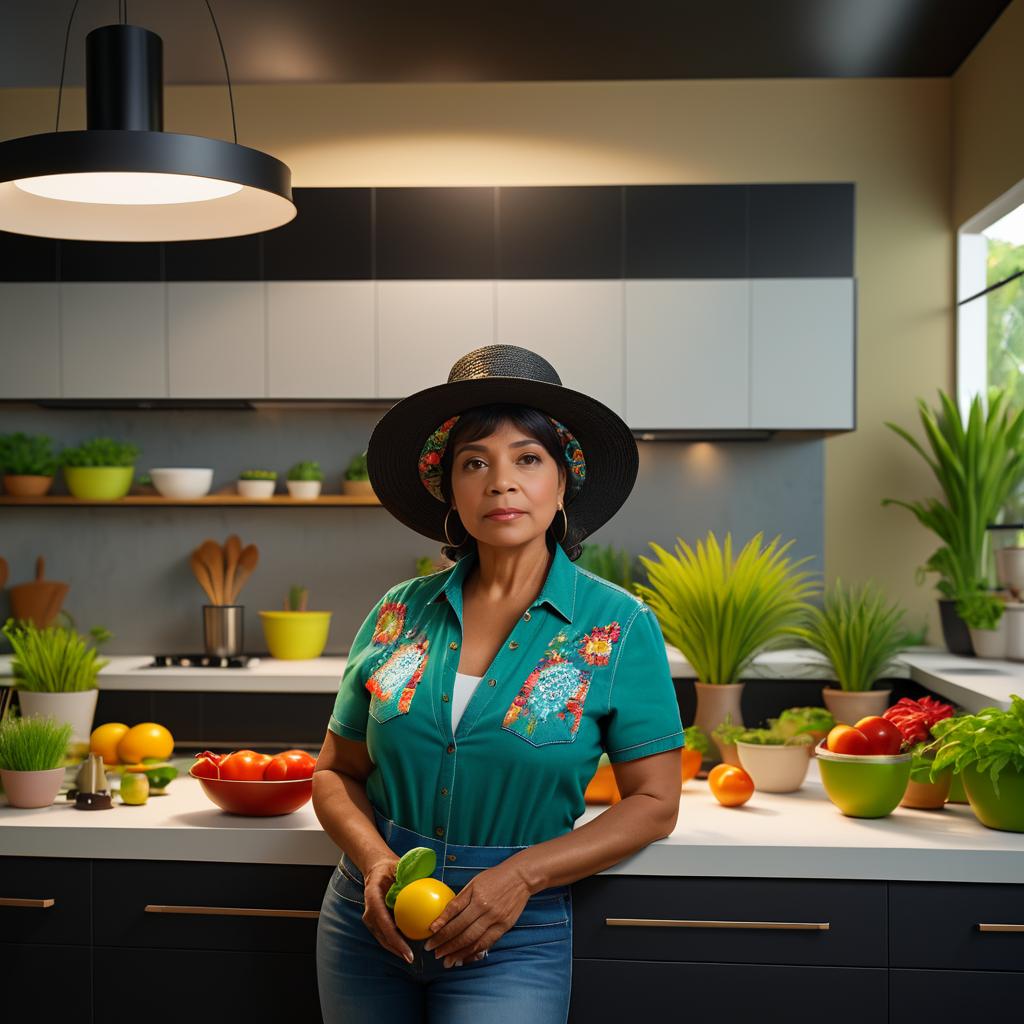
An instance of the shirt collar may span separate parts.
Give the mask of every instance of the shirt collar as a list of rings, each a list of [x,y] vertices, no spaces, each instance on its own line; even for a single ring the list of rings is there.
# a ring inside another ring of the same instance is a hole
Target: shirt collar
[[[556,544],[552,561],[542,589],[530,608],[534,608],[544,604],[548,605],[569,623],[573,623],[577,574],[577,569],[560,545]],[[441,574],[445,577],[437,591],[427,601],[437,602],[446,598],[462,620],[462,593],[463,583],[478,556],[475,550],[457,561],[455,565]]]

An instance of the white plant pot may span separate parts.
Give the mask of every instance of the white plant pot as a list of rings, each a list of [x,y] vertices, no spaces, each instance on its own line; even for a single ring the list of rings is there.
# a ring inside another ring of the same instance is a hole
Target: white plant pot
[[[237,489],[240,496],[257,499],[268,499],[272,497],[274,493],[276,485],[276,481],[272,480],[245,480],[239,479],[237,482]]]
[[[33,692],[18,688],[18,698],[22,716],[52,717],[59,722],[69,722],[72,726],[72,734],[68,744],[72,753],[87,752],[97,703],[99,690],[95,687],[89,690],[62,693],[58,692]]]
[[[738,741],[736,745],[741,767],[750,775],[756,790],[763,792],[783,793],[796,791],[802,786],[810,763],[805,745],[782,745],[754,744]]]
[[[824,704],[832,714],[837,724],[853,725],[863,717],[880,715],[887,707],[892,690],[845,691],[839,688],[824,687],[822,692]]]
[[[153,485],[159,494],[170,499],[183,500],[197,499],[208,494],[212,484],[213,472],[212,468],[152,468],[149,472]]]
[[[992,630],[969,627],[969,632],[976,657],[988,659],[1006,659],[1008,651],[1008,640],[1007,615],[1005,611],[1000,619],[996,629]]]
[[[1015,661],[1024,661],[1024,603],[1016,602],[1006,602],[1001,622],[1005,622],[1006,640],[1006,658]]]
[[[37,771],[19,771],[4,769],[0,770],[0,776],[10,807],[33,808],[45,807],[53,804],[65,777],[65,768],[61,766],[53,769]]]
[[[998,584],[1006,586],[1019,594],[1024,588],[1024,547],[1002,547],[995,550],[995,558]]]
[[[316,499],[320,495],[322,487],[322,481],[310,481],[288,480],[286,482],[288,491],[290,496],[295,499],[308,500]]]

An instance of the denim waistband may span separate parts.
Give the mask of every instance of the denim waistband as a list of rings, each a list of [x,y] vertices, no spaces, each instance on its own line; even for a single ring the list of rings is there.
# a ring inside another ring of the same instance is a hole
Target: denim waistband
[[[510,856],[529,847],[525,846],[479,846],[447,843],[435,837],[425,836],[397,824],[374,807],[374,818],[379,833],[396,856],[400,857],[414,847],[428,847],[436,853],[437,862],[432,876],[449,885],[457,892],[477,873],[501,863]],[[536,900],[570,895],[570,888],[568,884],[549,887],[534,894],[531,899]],[[362,874],[351,859],[343,851],[340,865],[361,883]]]

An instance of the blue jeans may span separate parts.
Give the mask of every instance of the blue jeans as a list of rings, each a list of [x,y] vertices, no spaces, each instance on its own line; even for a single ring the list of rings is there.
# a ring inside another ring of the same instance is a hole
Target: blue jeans
[[[450,1024],[509,1024],[525,1020],[533,1024],[565,1024],[568,1016],[572,969],[572,905],[569,885],[552,886],[530,897],[516,923],[493,943],[486,957],[446,969],[433,950],[423,950],[424,940],[406,939],[415,958],[411,964],[379,944],[364,922],[363,881],[360,870],[344,853],[325,891],[318,923],[316,955],[319,994],[324,1024],[418,1024],[423,1021]],[[526,847],[492,847],[448,844],[403,828],[375,810],[375,821],[383,839],[398,857],[415,846],[431,847],[438,856],[434,876],[458,893],[472,877]]]

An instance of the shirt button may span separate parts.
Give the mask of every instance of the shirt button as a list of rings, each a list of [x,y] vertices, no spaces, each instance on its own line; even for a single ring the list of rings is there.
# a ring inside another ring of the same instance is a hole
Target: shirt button
[[[447,694],[442,694],[442,699],[444,702],[448,702],[449,698]]]
[[[531,618],[531,613],[528,611],[526,611],[523,616],[524,620],[529,621]]]
[[[451,650],[455,650],[458,648],[458,644],[456,641],[452,641],[448,644]]]
[[[488,685],[492,687],[496,685],[496,679],[491,678],[493,679],[488,680]]]
[[[451,753],[453,752],[455,748],[453,744],[449,744],[447,748],[447,753]]]
[[[441,827],[435,827],[435,836],[442,837],[444,833],[444,829]]]
[[[440,791],[442,796],[446,796],[448,793],[448,791],[446,787],[442,787],[441,791]]]
[[[455,855],[448,854],[450,855],[447,855],[447,859],[449,862],[453,862],[457,859]]]
[[[509,642],[509,649],[517,649],[519,645],[518,642],[517,642],[513,640]]]

